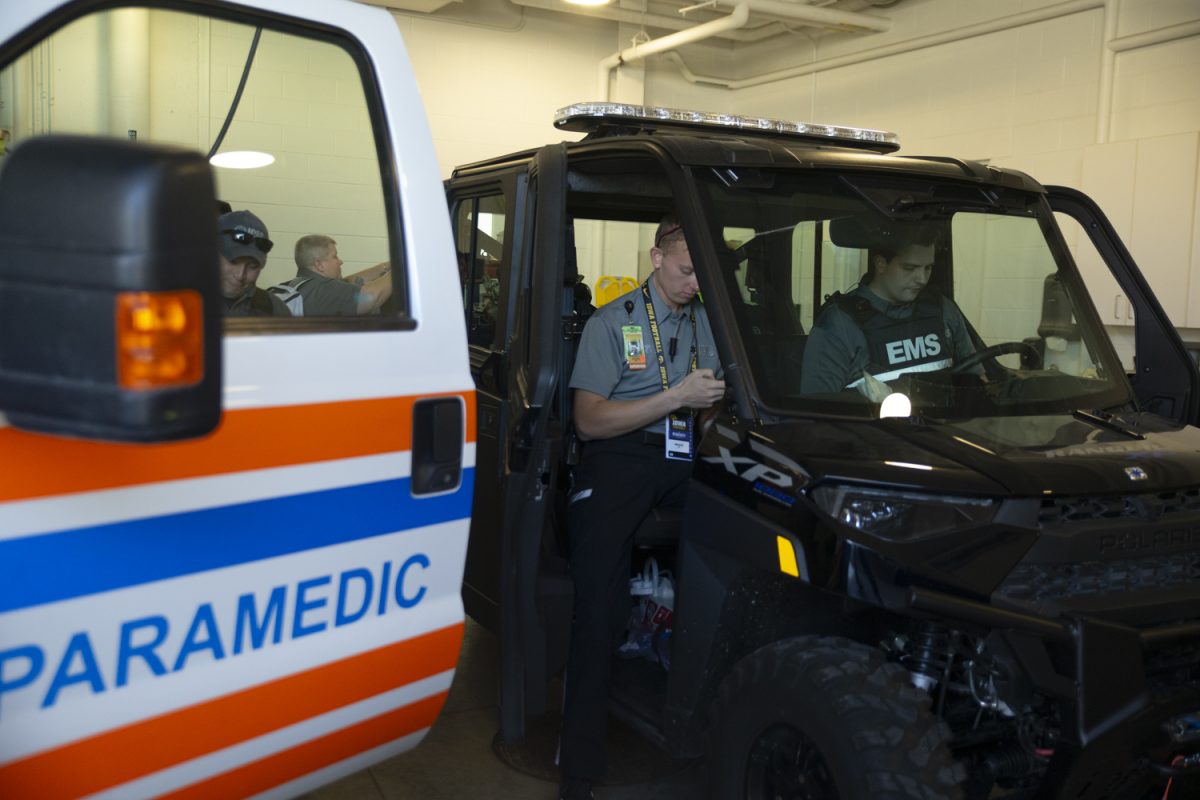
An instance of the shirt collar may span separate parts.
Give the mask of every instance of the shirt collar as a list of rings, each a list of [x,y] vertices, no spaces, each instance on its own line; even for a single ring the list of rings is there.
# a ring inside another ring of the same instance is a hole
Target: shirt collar
[[[247,290],[234,299],[224,298],[227,310],[231,310],[250,301],[257,289],[257,285],[251,285]]]
[[[886,315],[890,312],[901,312],[913,308],[914,302],[904,303],[891,303],[868,288],[869,286],[864,285],[859,287],[859,291],[864,298],[875,308]]]
[[[658,292],[656,287],[656,283],[652,277],[649,281],[649,288],[652,300],[654,304],[654,309],[656,318],[662,320],[670,319],[678,321],[684,317],[688,311],[688,305],[683,306],[678,313],[672,312],[667,302]]]

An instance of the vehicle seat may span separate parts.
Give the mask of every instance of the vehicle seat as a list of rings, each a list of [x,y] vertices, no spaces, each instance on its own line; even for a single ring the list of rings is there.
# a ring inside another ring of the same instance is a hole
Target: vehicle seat
[[[757,350],[756,367],[761,370],[776,393],[784,395],[799,395],[800,379],[803,354],[809,335],[802,333],[772,334],[763,333],[751,337]]]
[[[577,253],[575,244],[573,220],[569,220],[564,230],[566,259],[561,306],[563,325],[563,339],[560,351],[560,377],[557,392],[557,410],[558,418],[566,430],[570,430],[572,393],[568,386],[583,329],[597,307],[593,302],[592,293],[578,272]]]

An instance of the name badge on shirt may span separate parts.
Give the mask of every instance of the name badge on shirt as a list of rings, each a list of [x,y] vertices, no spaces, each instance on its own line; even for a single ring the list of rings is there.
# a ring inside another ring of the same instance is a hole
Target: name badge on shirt
[[[665,420],[665,457],[669,459],[689,461],[693,460],[693,433],[694,417],[691,413],[685,414],[672,413]]]
[[[622,326],[622,332],[625,358],[630,370],[645,370],[647,362],[641,326],[633,325]]]

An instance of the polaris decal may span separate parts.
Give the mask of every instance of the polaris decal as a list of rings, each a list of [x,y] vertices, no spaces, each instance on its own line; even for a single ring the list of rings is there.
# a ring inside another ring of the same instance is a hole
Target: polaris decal
[[[791,476],[769,467],[751,458],[732,455],[729,449],[721,444],[718,456],[707,456],[703,458],[707,463],[723,464],[727,471],[751,483],[762,480],[781,489],[789,489],[795,484]],[[744,470],[738,468],[745,465]]]
[[[797,498],[793,495],[784,492],[760,480],[753,482],[753,491],[775,501],[788,508],[790,508],[795,505]]]

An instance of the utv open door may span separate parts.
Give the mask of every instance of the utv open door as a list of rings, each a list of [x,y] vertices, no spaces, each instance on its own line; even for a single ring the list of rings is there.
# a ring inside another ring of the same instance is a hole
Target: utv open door
[[[541,576],[543,531],[549,520],[562,444],[562,429],[554,405],[557,384],[568,379],[561,365],[564,317],[572,290],[564,278],[566,260],[566,146],[559,144],[542,148],[526,166],[516,167],[491,189],[506,196],[507,232],[503,247],[511,269],[500,271],[495,322],[501,329],[490,345],[472,341],[472,367],[478,391],[480,454],[487,447],[498,457],[479,462],[475,491],[482,504],[472,521],[464,595],[468,613],[478,619],[494,619],[501,635],[500,726],[502,740],[514,743],[525,735],[525,713],[541,713],[546,705],[548,615],[570,615],[572,596],[569,580],[562,574]],[[458,183],[450,198],[451,212],[487,192],[487,185],[473,186],[467,181]],[[476,225],[465,251],[460,228],[460,255],[474,260],[482,251]],[[559,642],[555,650],[565,653],[565,642]]]
[[[1122,241],[1100,207],[1089,197],[1074,189],[1058,186],[1046,186],[1050,208],[1074,219],[1086,233],[1135,310],[1135,371],[1130,377],[1140,408],[1183,424],[1200,424],[1200,376],[1181,339]]]

